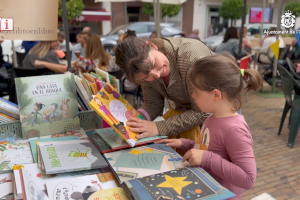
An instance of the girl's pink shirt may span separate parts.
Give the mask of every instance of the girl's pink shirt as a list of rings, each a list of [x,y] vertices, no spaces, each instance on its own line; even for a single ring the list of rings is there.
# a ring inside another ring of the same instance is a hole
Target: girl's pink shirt
[[[253,142],[250,130],[242,115],[238,115],[224,118],[216,118],[211,115],[206,120],[201,129],[201,134],[204,133],[202,140],[197,143],[208,144],[208,151],[205,151],[202,156],[201,165],[213,178],[223,186],[235,194],[237,195],[229,200],[241,200],[244,189],[249,189],[254,185],[256,178],[256,164],[253,152],[252,145]],[[181,137],[182,145],[181,149],[189,150],[195,147],[199,149],[199,145],[193,141]]]

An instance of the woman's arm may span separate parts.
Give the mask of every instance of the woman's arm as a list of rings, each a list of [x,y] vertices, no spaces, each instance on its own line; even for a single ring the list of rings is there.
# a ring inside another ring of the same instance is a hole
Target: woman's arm
[[[142,83],[141,85],[143,94],[144,102],[143,104],[138,110],[143,117],[149,121],[151,121],[155,119],[163,110],[164,106],[164,97],[162,96],[147,83]]]
[[[56,64],[44,61],[35,60],[35,67],[39,67],[43,66],[43,67],[47,68],[52,71],[62,73],[66,72],[68,70],[67,66],[58,64]]]
[[[226,147],[227,153],[231,161],[225,160],[219,155],[209,151],[204,151],[201,162],[202,167],[208,168],[216,175],[227,182],[241,188],[246,189],[250,189],[253,185],[256,179],[256,165],[252,147],[252,141],[251,134],[241,128],[235,127],[230,129],[227,135],[226,135],[224,143]]]

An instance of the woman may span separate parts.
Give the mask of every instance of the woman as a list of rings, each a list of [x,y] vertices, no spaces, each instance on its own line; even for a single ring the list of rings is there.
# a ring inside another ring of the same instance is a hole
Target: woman
[[[238,32],[237,28],[233,27],[229,27],[231,28],[228,28],[224,36],[224,39],[222,43],[217,47],[215,52],[217,53],[219,52],[226,51],[230,53],[237,59],[239,59],[239,54],[238,56],[239,50],[239,41]],[[242,49],[242,52],[241,57],[243,57],[247,55],[247,53],[246,51]]]
[[[276,42],[277,41],[275,32],[277,28],[273,27],[268,30],[269,34],[267,34],[261,42],[261,48],[259,58],[258,58],[261,63],[264,63],[271,64],[272,62],[273,61],[268,58],[270,57],[271,59],[274,55],[272,51],[270,50],[269,49],[270,45]],[[281,36],[280,35],[278,39],[280,40],[279,44],[279,48],[284,48],[285,46],[284,42]]]
[[[93,61],[98,68],[101,68],[106,71],[111,71],[111,64],[113,68],[113,62],[111,56],[105,50],[98,35],[94,34],[91,34],[85,37],[85,42],[84,46],[86,54],[86,59],[90,59],[93,60]]]
[[[47,68],[52,73],[63,73],[67,71],[67,66],[63,65],[60,64],[58,59],[54,51],[57,50],[57,49],[59,45],[59,41],[57,40],[53,40],[55,41],[41,41],[32,48],[26,56],[23,61],[23,67],[36,68],[42,67],[43,68]]]
[[[143,93],[144,103],[138,111],[146,120],[132,118],[128,120],[127,124],[131,127],[131,131],[142,133],[136,137],[141,138],[158,135],[164,135],[188,138],[188,139],[195,140],[200,131],[199,127],[207,117],[205,113],[201,112],[197,107],[192,97],[192,88],[188,76],[188,72],[191,66],[192,62],[205,56],[214,54],[201,42],[184,38],[150,39],[147,41],[140,38],[130,37],[118,44],[116,51],[116,63],[125,74],[129,81],[141,84]],[[151,122],[163,112],[165,98],[174,102],[174,106],[164,115],[165,121],[155,122]]]

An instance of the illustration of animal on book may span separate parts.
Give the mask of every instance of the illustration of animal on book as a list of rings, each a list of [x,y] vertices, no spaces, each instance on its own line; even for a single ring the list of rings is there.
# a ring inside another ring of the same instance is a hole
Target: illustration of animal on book
[[[78,111],[77,96],[75,82],[73,74],[65,74],[61,75],[45,76],[16,78],[16,89],[19,108],[20,112],[23,137],[26,138],[48,135],[64,132],[78,130],[80,127],[79,117],[77,115]]]
[[[143,119],[143,118],[117,91],[113,86],[107,83],[97,94],[89,104],[91,108],[95,110],[112,128],[122,136],[124,140],[132,146],[135,146],[136,140],[136,136],[138,133],[131,132],[126,125],[127,120],[132,117]]]

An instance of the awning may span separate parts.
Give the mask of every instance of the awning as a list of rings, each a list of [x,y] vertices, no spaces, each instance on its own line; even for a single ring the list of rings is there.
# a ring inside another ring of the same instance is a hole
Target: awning
[[[79,21],[90,21],[99,22],[109,20],[107,21],[111,20],[111,13],[110,13],[105,10],[86,9],[85,8],[82,12],[80,17],[76,17],[76,20]]]

